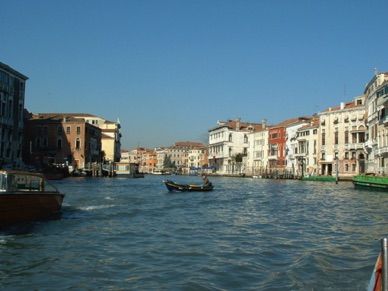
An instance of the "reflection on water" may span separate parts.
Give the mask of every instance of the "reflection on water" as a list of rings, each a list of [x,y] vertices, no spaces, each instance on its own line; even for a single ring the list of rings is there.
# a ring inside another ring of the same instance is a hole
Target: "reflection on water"
[[[379,248],[378,239],[387,235],[386,223],[387,218],[388,194],[354,190],[353,185],[347,182],[332,183],[236,178],[210,177],[216,190],[205,193],[169,193],[162,182],[163,176],[147,176],[143,179],[75,178],[56,182],[57,186],[66,194],[61,219],[57,220],[35,223],[20,229],[2,233],[0,237],[0,286],[4,289],[10,288],[23,290],[38,289],[144,289],[275,290],[365,290],[367,286]],[[201,177],[173,176],[172,180],[185,183],[201,183]]]

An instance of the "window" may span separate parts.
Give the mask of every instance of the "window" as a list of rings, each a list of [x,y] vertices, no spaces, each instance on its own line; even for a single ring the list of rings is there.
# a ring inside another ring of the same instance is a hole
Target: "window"
[[[336,131],[335,134],[334,140],[334,144],[338,145],[338,131]]]
[[[231,142],[232,142],[232,134],[230,132],[228,141]]]
[[[43,133],[46,134],[48,133],[48,126],[44,126],[43,129]]]
[[[57,130],[58,134],[61,134],[63,132],[63,128],[60,124],[60,126],[58,126]]]
[[[80,148],[80,144],[81,146],[80,141],[80,140],[78,137],[76,140],[75,148],[79,150]]]
[[[71,133],[71,128],[72,127],[68,126],[66,128],[66,133],[69,134]]]
[[[344,134],[344,140],[345,144],[348,144],[349,142],[349,132],[347,129]]]
[[[48,140],[45,136],[43,139],[43,146],[44,148],[48,148]]]
[[[77,134],[80,134],[81,130],[80,126],[77,126],[76,131]]]
[[[62,140],[63,139],[59,138],[57,140],[57,149],[62,149]]]
[[[324,145],[325,145],[325,133],[323,130],[322,134],[321,139],[322,137],[322,141],[321,144]]]
[[[36,147],[38,150],[41,146],[41,141],[39,137],[37,137],[36,140]]]
[[[244,143],[248,143],[248,137],[245,133],[244,136]]]

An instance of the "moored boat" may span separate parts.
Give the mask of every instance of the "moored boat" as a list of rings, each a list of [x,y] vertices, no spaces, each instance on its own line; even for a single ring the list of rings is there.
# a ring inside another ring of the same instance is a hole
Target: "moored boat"
[[[139,164],[137,163],[120,162],[116,163],[115,173],[116,177],[129,178],[144,178],[144,173],[139,172]]]
[[[204,192],[211,191],[213,190],[213,186],[210,182],[210,185],[206,186],[207,185],[202,185],[182,184],[178,184],[170,180],[163,180],[167,188],[170,192],[195,192],[193,191],[200,192]]]
[[[310,176],[306,176],[302,177],[302,181],[317,181],[330,182],[334,182],[336,181],[336,177],[327,175],[308,175]]]
[[[354,177],[353,177],[352,181],[355,187],[355,188],[374,189],[386,191],[388,191],[388,177],[383,176],[367,175],[358,175]]]
[[[10,171],[0,170],[0,229],[13,224],[34,221],[51,217],[60,213],[63,200],[65,195],[63,194],[41,174],[29,172],[15,171]]]

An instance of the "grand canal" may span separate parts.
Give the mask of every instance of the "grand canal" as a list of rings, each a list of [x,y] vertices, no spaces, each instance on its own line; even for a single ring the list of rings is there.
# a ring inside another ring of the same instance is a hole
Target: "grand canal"
[[[54,183],[66,194],[61,218],[16,228],[0,233],[0,289],[5,290],[160,290],[366,290],[380,247],[379,239],[388,235],[388,193],[355,190],[350,182],[304,182],[292,180],[275,180],[211,177],[215,190],[209,193],[168,193],[162,181],[165,177],[175,181],[201,183],[200,177],[171,176],[147,176],[143,179],[94,178],[70,178]]]

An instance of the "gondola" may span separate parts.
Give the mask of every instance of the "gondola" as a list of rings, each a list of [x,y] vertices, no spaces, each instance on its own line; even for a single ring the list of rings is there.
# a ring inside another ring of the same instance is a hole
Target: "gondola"
[[[203,192],[212,191],[214,186],[210,183],[210,185],[206,186],[205,185],[179,184],[172,182],[174,181],[168,180],[163,180],[167,188],[170,192]]]

